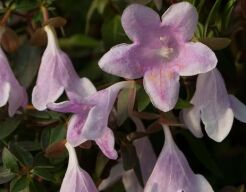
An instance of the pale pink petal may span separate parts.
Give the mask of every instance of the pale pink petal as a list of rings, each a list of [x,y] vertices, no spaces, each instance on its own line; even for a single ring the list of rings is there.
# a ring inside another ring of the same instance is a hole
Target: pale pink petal
[[[246,123],[246,105],[244,104],[234,96],[233,95],[229,95],[230,103],[231,103],[231,107],[233,110],[234,115],[236,119],[244,123]]]
[[[181,35],[181,38],[185,41],[187,41],[191,39],[196,28],[198,21],[198,15],[195,7],[191,4],[187,2],[182,2],[171,5],[167,10],[162,16],[162,25],[170,27],[173,31],[173,32],[179,34],[177,35]]]
[[[215,68],[217,64],[217,60],[216,56],[212,50],[205,45],[201,43],[197,42],[195,43],[191,42],[189,43],[185,43],[180,49],[180,51],[178,57],[172,62],[175,63],[178,67],[178,71],[181,76],[190,76],[202,73],[205,73]]]
[[[154,169],[145,187],[144,191],[147,192],[183,192],[181,191],[188,192],[214,192],[210,185],[204,177],[198,174],[194,174],[189,165],[183,153],[179,150],[174,141],[171,135],[169,128],[166,126],[164,126],[165,138],[165,143]]]
[[[125,82],[120,82],[113,85],[96,93],[88,98],[87,102],[89,105],[93,105],[96,106],[92,108],[89,113],[84,125],[83,130],[83,134],[87,139],[94,140],[100,137],[103,133],[105,128],[107,127],[108,121],[109,116],[114,104],[120,90],[124,88],[129,88],[132,84],[131,82],[123,81]]]
[[[177,101],[179,93],[179,75],[176,73],[170,70],[168,70],[164,68],[156,68],[158,67],[146,72],[144,76],[144,87],[147,94],[149,95],[150,99],[154,106],[161,110],[165,112],[170,111],[175,105]]]
[[[124,11],[121,18],[122,25],[126,33],[131,40],[135,42],[144,41],[151,38],[152,33],[158,30],[159,30],[160,22],[160,18],[158,14],[153,10],[149,7],[138,4],[133,4],[129,6],[124,10]]]
[[[89,105],[85,103],[81,103],[77,101],[63,101],[65,102],[55,103],[49,103],[48,102],[47,107],[50,109],[54,111],[65,113],[75,113],[80,114],[78,113],[83,113],[83,111],[88,111],[94,106]]]
[[[20,86],[21,85],[16,85],[11,88],[9,99],[9,105],[8,112],[10,117],[12,117],[14,115],[18,108],[22,106],[22,107],[26,106],[28,101],[27,100],[27,94],[25,88]]]
[[[218,142],[222,141],[228,134],[232,126],[234,116],[231,108],[229,99],[227,91],[222,77],[218,70],[215,69],[207,73],[199,75],[197,81],[196,91],[191,101],[192,105],[193,104],[201,110],[201,119],[205,126],[205,129],[209,137],[213,139]]]
[[[203,137],[203,135],[201,127],[201,117],[200,110],[196,107],[195,106],[189,109],[184,109],[181,111],[183,120],[188,129],[194,134],[194,136],[198,137],[199,138]]]
[[[75,150],[69,143],[66,143],[66,146],[69,153],[69,161],[67,170],[63,179],[63,181],[61,187],[60,192],[98,192],[98,191],[94,183],[88,173],[81,169],[78,163],[78,162]]]
[[[111,74],[126,78],[133,79],[139,78],[143,76],[143,70],[141,65],[143,64],[143,59],[139,53],[139,46],[134,44],[128,45],[130,44],[121,44],[111,48],[108,52],[104,54],[102,58],[99,61],[99,67],[104,71]]]
[[[94,141],[96,142],[96,143],[99,147],[105,156],[106,156],[110,159],[114,159],[114,160],[118,158],[118,156],[117,152],[114,147],[115,144],[115,140],[112,130],[108,128],[105,128],[102,136]]]
[[[10,90],[10,85],[9,83],[4,81],[5,82],[1,82],[0,80],[0,94],[1,92],[0,97],[0,107],[4,106],[4,104],[5,106],[9,98]]]
[[[125,171],[122,178],[122,181],[126,192],[143,192],[143,188],[142,187],[139,183],[137,178],[133,169],[130,170],[126,171]]]
[[[96,93],[96,89],[94,85],[92,83],[88,78],[81,78],[79,82],[77,79],[73,82],[66,88],[66,92],[70,100],[75,100],[80,101],[89,96],[95,93]]]

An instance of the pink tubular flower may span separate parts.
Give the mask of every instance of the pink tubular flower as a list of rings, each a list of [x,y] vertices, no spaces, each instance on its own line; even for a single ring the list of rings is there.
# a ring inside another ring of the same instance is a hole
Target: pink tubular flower
[[[199,42],[190,42],[197,25],[198,18],[196,10],[189,2],[182,2],[173,5],[162,15],[162,23],[158,14],[151,9],[142,5],[134,4],[127,7],[123,13],[121,20],[123,28],[128,36],[133,42],[132,44],[120,44],[110,49],[99,61],[99,66],[106,72],[129,79],[144,78],[144,87],[154,105],[161,110],[166,112],[172,109],[175,105],[177,101],[179,92],[179,76],[190,76],[207,72],[213,69],[217,63],[217,59],[214,53],[205,45]]]
[[[83,86],[85,79],[80,79],[73,66],[71,61],[67,55],[59,48],[56,35],[54,29],[50,26],[45,26],[45,30],[47,34],[48,38],[48,43],[45,51],[42,57],[41,63],[36,84],[33,90],[32,97],[32,102],[35,108],[39,110],[44,110],[48,107],[46,105],[49,103],[54,102],[60,97],[65,90],[67,95],[71,99],[75,99],[79,98],[85,94],[85,90]]]
[[[194,174],[189,165],[183,153],[179,150],[174,141],[171,134],[169,128],[163,125],[165,134],[165,143],[152,173],[145,187],[144,192],[214,192],[210,185],[207,181],[203,176],[198,174]]]
[[[67,143],[65,145],[68,151],[69,155],[69,161],[67,170],[64,177],[60,191],[61,192],[98,192],[97,188],[96,187],[88,173],[81,169],[78,162],[75,150],[71,144]]]
[[[0,107],[4,106],[8,101],[9,107],[8,105],[8,110],[9,116],[13,116],[19,107],[24,107],[27,103],[27,96],[25,88],[21,86],[15,77],[9,65],[9,63],[3,51],[0,46]]]
[[[133,83],[129,82],[120,82],[113,85],[107,88],[97,92],[95,88],[91,82],[87,79],[85,88],[89,90],[88,92],[92,91],[93,92],[86,97],[83,97],[79,100],[75,100],[67,101],[59,103],[52,103],[48,104],[48,108],[55,111],[62,112],[74,113],[70,120],[68,124],[67,139],[69,143],[73,146],[77,146],[84,142],[88,140],[94,140],[102,151],[108,158],[115,159],[117,158],[117,153],[114,148],[114,136],[112,130],[108,126],[108,119],[114,103],[118,94],[121,89],[129,87]]]
[[[194,106],[190,109],[186,109],[182,111],[183,119],[186,125],[190,130],[196,137],[202,137],[203,135],[200,123],[200,119],[204,123],[206,131],[209,137],[218,142],[221,142],[229,133],[231,129],[233,122],[234,117],[240,121],[246,123],[246,106],[235,97],[232,95],[228,95],[223,78],[218,70],[215,69],[207,73],[199,75],[197,81],[196,90],[191,102]]]

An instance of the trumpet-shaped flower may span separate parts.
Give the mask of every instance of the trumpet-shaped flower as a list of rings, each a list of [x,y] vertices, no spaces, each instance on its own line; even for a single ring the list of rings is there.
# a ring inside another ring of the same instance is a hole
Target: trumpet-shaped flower
[[[67,149],[69,154],[69,158],[68,167],[64,177],[60,191],[61,192],[87,192],[85,191],[92,192],[98,192],[98,191],[94,183],[88,173],[81,169],[78,162],[75,150],[71,144],[67,143],[65,145]]]
[[[41,63],[36,84],[33,90],[32,97],[32,102],[35,108],[39,110],[44,110],[48,107],[46,105],[49,103],[54,102],[60,97],[65,90],[67,95],[71,99],[75,99],[79,98],[87,93],[84,87],[85,79],[80,79],[74,68],[72,63],[69,57],[59,48],[55,32],[51,26],[47,25],[44,29],[47,34],[48,39],[48,43],[45,51],[42,57]]]
[[[204,123],[206,131],[209,137],[218,142],[222,141],[229,133],[231,129],[233,122],[234,117],[240,121],[246,123],[246,106],[235,97],[232,95],[228,95],[223,78],[218,70],[215,69],[207,73],[199,75],[197,81],[195,94],[191,100],[191,102],[194,106],[190,109],[186,109],[182,111],[183,119],[186,125],[194,135],[198,137],[202,137],[203,135],[200,123],[200,119]]]
[[[81,97],[80,100],[75,100],[67,101],[59,103],[52,103],[48,104],[48,108],[55,111],[69,113],[74,113],[70,120],[68,124],[67,139],[73,146],[77,146],[84,142],[88,140],[95,140],[95,141],[106,156],[112,159],[117,159],[117,153],[114,148],[114,137],[113,133],[109,127],[108,129],[108,119],[114,103],[117,97],[118,93],[121,89],[129,87],[133,83],[127,82],[120,82],[113,85],[107,88],[97,92],[95,88],[91,82],[90,85],[88,80],[86,89],[90,91],[95,90],[86,97]]]
[[[156,107],[163,111],[169,111],[174,107],[177,101],[179,92],[179,76],[189,76],[210,71],[217,65],[217,59],[214,53],[205,45],[199,42],[189,42],[191,39],[196,28],[198,18],[196,10],[189,2],[182,2],[170,6],[163,15],[161,22],[159,15],[151,9],[142,5],[134,4],[127,7],[123,13],[121,20],[123,28],[128,36],[133,42],[132,44],[120,44],[110,49],[99,61],[99,66],[108,73],[130,79],[134,79],[143,77],[144,87],[152,102]]]
[[[27,103],[27,96],[25,88],[21,86],[15,77],[9,65],[9,63],[5,54],[1,48],[0,46],[0,69],[1,67],[0,74],[0,107],[4,106],[8,101],[9,107],[8,105],[8,110],[9,116],[13,116],[19,107],[24,107]]]
[[[165,143],[152,173],[145,187],[144,191],[147,192],[214,192],[210,185],[207,181],[203,176],[198,174],[194,174],[189,165],[183,153],[179,150],[174,141],[170,132],[169,128],[163,125],[165,134]]]

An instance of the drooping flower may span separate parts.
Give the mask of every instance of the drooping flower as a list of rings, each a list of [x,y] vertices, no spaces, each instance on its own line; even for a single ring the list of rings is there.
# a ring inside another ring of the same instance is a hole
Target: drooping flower
[[[112,159],[117,159],[117,153],[114,148],[114,136],[112,130],[108,126],[108,119],[114,103],[117,97],[118,93],[121,89],[126,88],[133,84],[130,82],[120,82],[113,85],[105,89],[101,90],[97,92],[95,88],[92,83],[88,84],[89,80],[87,80],[87,87],[84,89],[95,90],[86,97],[81,97],[80,100],[72,100],[59,103],[51,103],[47,105],[49,109],[60,112],[69,113],[73,113],[73,114],[68,124],[67,139],[70,144],[75,147],[88,140],[94,140],[102,151],[106,156]]]
[[[127,7],[123,13],[121,20],[123,28],[128,36],[133,42],[132,44],[120,44],[110,49],[99,61],[99,66],[106,72],[129,79],[134,79],[143,77],[144,83],[144,87],[154,105],[162,111],[169,111],[174,107],[177,101],[179,92],[179,76],[189,76],[207,72],[213,69],[217,63],[217,59],[214,53],[205,45],[199,42],[190,42],[197,25],[198,18],[196,10],[189,2],[182,2],[170,6],[167,11],[162,15],[162,23],[158,14],[151,9],[142,5],[134,4]]]
[[[64,177],[63,180],[61,187],[60,192],[98,192],[98,191],[94,183],[91,178],[87,172],[80,168],[77,158],[76,152],[72,145],[71,145],[68,143],[65,144],[69,154],[69,158],[68,167]]]
[[[9,116],[13,116],[16,112],[18,108],[23,107],[27,104],[27,94],[25,88],[21,86],[15,77],[10,67],[9,63],[5,54],[1,48],[0,46],[0,107],[1,107],[7,104],[8,101],[8,110]]]
[[[36,85],[33,90],[32,97],[32,102],[35,108],[39,110],[44,110],[48,107],[46,105],[49,103],[54,102],[60,97],[65,90],[67,95],[70,99],[74,99],[79,98],[86,95],[87,93],[84,86],[86,79],[80,79],[74,68],[72,63],[70,59],[59,47],[54,29],[48,25],[43,28],[47,34],[48,39],[48,43],[46,49],[43,54],[39,71],[37,80]]]
[[[246,106],[235,97],[232,95],[228,95],[223,78],[218,70],[215,69],[207,73],[199,75],[197,81],[195,94],[191,100],[191,102],[194,106],[190,109],[186,109],[182,111],[183,119],[186,125],[190,130],[196,137],[202,137],[203,135],[201,128],[200,121],[202,120],[203,124],[205,125],[205,129],[209,137],[218,142],[221,142],[229,133],[231,129],[233,122],[234,117],[240,121],[246,123]]]
[[[160,154],[156,164],[152,173],[145,187],[144,192],[214,192],[207,180],[203,176],[198,174],[194,174],[189,165],[183,153],[179,149],[176,145],[174,141],[170,132],[169,127],[163,125],[165,136],[165,141],[164,146]]]
[[[126,192],[142,192],[144,188],[140,185],[136,175],[133,169],[126,171],[123,168],[123,163],[121,159],[117,165],[116,165],[111,169],[109,177],[102,181],[100,185],[99,186],[99,190],[103,190],[113,184],[117,181],[122,178],[122,181]],[[153,169],[156,162],[156,156],[151,144],[148,138],[144,137],[134,141],[133,144],[135,146],[140,166],[140,168],[143,180],[143,182],[145,185]],[[132,119],[136,125],[137,129],[137,131],[144,132],[145,130],[143,123],[139,118],[131,116]]]

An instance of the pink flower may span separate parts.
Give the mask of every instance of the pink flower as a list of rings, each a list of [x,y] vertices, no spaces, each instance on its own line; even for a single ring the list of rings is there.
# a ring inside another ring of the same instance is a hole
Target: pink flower
[[[121,20],[123,28],[128,36],[133,42],[132,44],[120,44],[110,49],[99,61],[99,66],[106,72],[122,77],[130,79],[135,79],[143,77],[144,83],[144,87],[154,105],[161,110],[166,112],[172,109],[175,105],[177,101],[179,93],[179,76],[190,76],[207,72],[213,69],[217,63],[217,59],[214,53],[205,45],[199,42],[190,42],[197,25],[198,18],[196,10],[189,2],[180,2],[169,7],[162,17],[162,23],[158,14],[151,9],[142,5],[134,4],[127,7],[123,13]]]
[[[67,149],[69,154],[69,158],[68,167],[64,177],[60,191],[61,192],[98,192],[97,188],[96,187],[88,173],[81,169],[78,162],[75,149],[69,143],[65,143],[67,144],[65,145]]]
[[[174,141],[171,134],[169,129],[167,126],[163,126],[165,134],[165,143],[152,173],[145,187],[144,191],[147,192],[214,192],[210,185],[207,181],[203,176],[198,174],[194,174],[189,165],[183,153],[179,150]]]
[[[202,137],[203,135],[200,123],[200,119],[204,123],[206,131],[209,137],[218,142],[221,142],[229,133],[231,129],[233,122],[234,117],[240,121],[246,123],[246,106],[235,97],[232,95],[228,95],[223,78],[218,70],[215,69],[207,73],[199,75],[197,81],[196,87],[196,91],[191,101],[194,106],[190,109],[185,109],[182,113],[184,122],[193,134],[197,137]]]
[[[45,51],[42,57],[41,63],[36,84],[33,90],[32,97],[32,102],[35,108],[39,110],[44,110],[48,107],[46,105],[49,103],[54,102],[60,97],[65,90],[67,95],[71,99],[77,99],[86,94],[85,87],[83,87],[84,79],[80,79],[73,66],[71,61],[67,55],[59,48],[55,32],[51,26],[45,26],[45,30],[47,34],[48,38],[48,43]]]
[[[162,15],[162,23],[158,14],[151,9],[142,5],[134,4],[126,8],[121,19],[122,25],[127,35],[133,42],[133,44],[121,44],[114,47],[103,56],[99,62],[99,66],[106,72],[126,78],[131,79],[144,78],[144,87],[154,105],[162,111],[169,111],[174,107],[177,101],[179,92],[179,76],[189,76],[207,72],[214,68],[217,63],[217,59],[214,53],[204,44],[197,42],[190,42],[197,25],[197,13],[195,8],[188,2],[182,2],[173,5]]]
[[[9,63],[3,51],[0,46],[0,95],[0,108],[8,103],[9,104],[8,109],[9,116],[13,116],[16,112],[18,108],[23,107],[27,104],[27,96],[25,88],[21,86],[15,77],[9,65]]]
[[[115,144],[114,136],[112,130],[108,126],[108,119],[113,106],[118,94],[121,89],[129,87],[133,83],[127,82],[120,82],[113,85],[107,88],[97,92],[95,88],[91,82],[87,79],[86,86],[87,92],[92,92],[86,97],[81,97],[80,100],[75,100],[67,101],[59,103],[52,103],[48,104],[48,108],[55,111],[69,113],[74,113],[70,120],[68,124],[67,139],[70,144],[75,147],[88,140],[94,140],[102,151],[107,157],[112,159],[116,159],[118,155],[114,148],[114,142]]]

